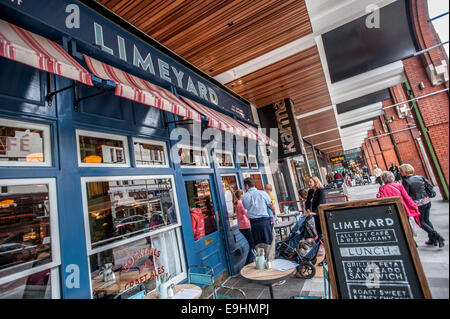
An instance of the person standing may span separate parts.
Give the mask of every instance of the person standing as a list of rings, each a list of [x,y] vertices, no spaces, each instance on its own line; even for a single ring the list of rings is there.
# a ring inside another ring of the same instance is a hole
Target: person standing
[[[374,165],[374,174],[376,182],[380,185],[383,185],[383,182],[381,176],[383,173],[383,172],[380,168],[379,169],[377,165]]]
[[[414,201],[418,207],[420,214],[419,218],[421,227],[428,235],[428,241],[425,242],[426,245],[433,245],[437,247],[438,243],[440,248],[444,247],[444,239],[434,228],[430,220],[430,216],[431,204],[430,195],[432,196],[428,190],[432,190],[434,188],[431,184],[425,177],[414,174],[415,170],[410,164],[404,164],[399,167],[399,173],[403,176],[402,183],[406,191]]]
[[[247,212],[242,203],[242,198],[245,193],[241,190],[236,190],[235,195],[235,201],[234,205],[237,218],[238,226],[239,230],[243,235],[246,239],[249,245],[249,251],[246,259],[245,264],[246,265],[253,262],[254,256],[252,252],[254,248],[254,243],[253,238],[250,221],[248,217]]]
[[[308,194],[305,205],[306,213],[307,216],[313,216],[314,220],[315,227],[317,235],[317,241],[321,240],[322,236],[322,231],[319,217],[318,212],[318,207],[322,204],[326,203],[325,197],[325,193],[323,189],[323,186],[320,181],[318,177],[314,176],[307,178],[307,184],[309,188]],[[319,265],[320,266],[324,265],[322,261]]]
[[[399,171],[399,168],[397,167],[395,162],[393,162],[392,161],[391,166],[389,169],[393,174],[395,178],[396,183],[397,182],[401,181],[401,175]]]
[[[273,237],[272,242],[269,249],[269,259],[274,259],[275,257],[275,248],[276,236],[274,227],[275,217],[276,219],[275,211],[274,211],[269,207],[268,208],[267,207],[268,213],[271,218],[272,234]],[[274,196],[272,192],[273,190],[272,186],[270,184],[266,184],[264,188],[265,191],[269,196],[271,200],[273,207],[275,207],[276,201]]]
[[[246,192],[242,198],[243,207],[247,210],[247,214],[250,220],[255,248],[262,247],[265,251],[265,256],[268,256],[269,252],[269,248],[272,242],[273,238],[272,228],[267,208],[271,208],[273,212],[275,210],[269,196],[266,192],[256,189],[256,185],[253,178],[249,177],[249,178],[244,179],[244,185]]]

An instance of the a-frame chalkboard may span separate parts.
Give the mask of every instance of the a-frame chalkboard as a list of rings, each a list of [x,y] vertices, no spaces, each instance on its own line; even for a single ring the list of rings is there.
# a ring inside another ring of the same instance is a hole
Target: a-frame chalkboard
[[[333,298],[340,299],[431,299],[431,294],[418,254],[408,220],[403,207],[400,197],[387,198],[356,201],[319,206],[319,213],[326,253],[326,257]]]

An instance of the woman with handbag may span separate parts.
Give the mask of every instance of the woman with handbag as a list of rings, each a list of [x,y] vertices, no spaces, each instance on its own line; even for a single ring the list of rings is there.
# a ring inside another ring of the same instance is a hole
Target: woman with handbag
[[[393,197],[400,197],[405,211],[408,218],[413,218],[418,225],[422,227],[419,219],[420,213],[416,204],[408,194],[405,189],[401,184],[395,183],[395,177],[393,173],[389,171],[383,171],[380,177],[384,185],[380,186],[379,191],[376,198]],[[414,231],[413,225],[411,224],[412,231]]]
[[[425,177],[414,174],[414,168],[409,164],[404,164],[399,167],[400,172],[403,177],[403,185],[406,191],[414,201],[418,207],[420,214],[420,218],[421,228],[428,233],[428,241],[424,244],[437,246],[439,244],[440,248],[444,247],[444,239],[434,228],[430,220],[431,201],[430,198],[436,197],[436,195],[431,184]]]

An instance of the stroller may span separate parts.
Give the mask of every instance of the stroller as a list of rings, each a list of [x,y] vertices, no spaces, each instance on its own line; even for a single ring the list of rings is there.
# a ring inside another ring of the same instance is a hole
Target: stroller
[[[301,216],[289,235],[285,240],[276,243],[276,256],[282,258],[298,263],[297,270],[302,277],[306,279],[310,279],[314,277],[316,270],[315,265],[317,261],[317,256],[321,243],[321,238],[311,245],[304,241],[305,235],[310,233],[312,230],[307,222],[306,223],[307,216]]]
[[[370,177],[367,173],[363,175],[363,185],[370,184],[371,184],[371,183]]]

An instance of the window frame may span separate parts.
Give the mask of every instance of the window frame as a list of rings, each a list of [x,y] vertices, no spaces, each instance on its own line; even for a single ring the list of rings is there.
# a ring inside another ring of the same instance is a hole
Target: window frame
[[[247,158],[248,162],[249,169],[259,169],[259,165],[258,163],[257,156],[255,155],[251,155],[249,154]],[[254,158],[255,160],[256,167],[252,167],[251,165],[250,158]]]
[[[237,159],[239,163],[241,169],[249,169],[250,167],[247,154],[243,153],[238,153],[237,155]],[[246,166],[242,166],[242,164],[241,164],[239,156],[244,156],[246,160],[247,165]]]
[[[143,168],[170,168],[170,165],[168,153],[167,144],[165,141],[161,141],[150,139],[137,137],[133,137],[132,139],[133,151],[134,153],[134,148],[135,142],[145,144],[160,146],[163,146],[164,152],[164,156],[166,164],[164,165],[142,164],[138,164],[135,155],[134,158],[134,163],[136,167]]]
[[[214,160],[216,161],[218,168],[223,169],[232,169],[236,168],[236,166],[233,154],[231,151],[224,150],[214,149]],[[232,166],[221,166],[217,160],[216,154],[217,155],[219,154],[226,154],[230,155],[230,157],[232,161]]]
[[[180,148],[187,149],[195,151],[200,151],[206,155],[207,166],[196,166],[198,165],[192,166],[186,165],[182,165],[180,161],[180,167],[183,169],[200,169],[211,168],[211,163],[208,150],[204,147],[195,146],[182,144],[178,144],[176,145],[177,149],[177,155]],[[181,159],[178,157],[179,160]]]
[[[0,161],[0,167],[51,167],[53,162],[52,156],[51,145],[51,126],[48,124],[43,124],[26,121],[7,119],[0,116],[0,126],[4,125],[10,127],[25,129],[32,129],[41,130],[43,133],[42,141],[43,143],[43,150],[44,162],[28,162],[4,161]]]
[[[155,236],[166,231],[181,227],[180,211],[178,202],[178,198],[176,190],[175,179],[173,175],[143,175],[141,176],[105,176],[81,177],[82,199],[84,225],[86,242],[87,254],[88,256],[110,249],[150,236]],[[89,223],[89,216],[87,196],[87,188],[86,186],[88,182],[108,182],[113,181],[136,180],[146,180],[149,179],[170,179],[172,183],[172,186],[176,211],[177,223],[166,227],[143,233],[122,240],[118,240],[92,249],[92,244]]]
[[[79,167],[94,167],[117,168],[130,168],[130,158],[128,141],[128,137],[124,135],[111,134],[102,132],[79,129],[76,129],[76,141],[78,164]],[[121,164],[99,163],[83,163],[81,160],[80,139],[79,141],[80,136],[85,136],[97,138],[101,138],[119,141],[123,142],[124,155],[125,159],[125,163]]]
[[[26,277],[45,270],[50,269],[51,275],[52,299],[59,299],[60,297],[59,267],[61,266],[61,249],[59,231],[59,219],[57,199],[56,178],[37,178],[35,179],[0,179],[0,186],[17,186],[41,184],[48,184],[50,215],[50,233],[51,241],[52,261],[46,264],[38,266],[38,267],[26,270],[3,277],[0,277],[0,284],[6,283]]]

